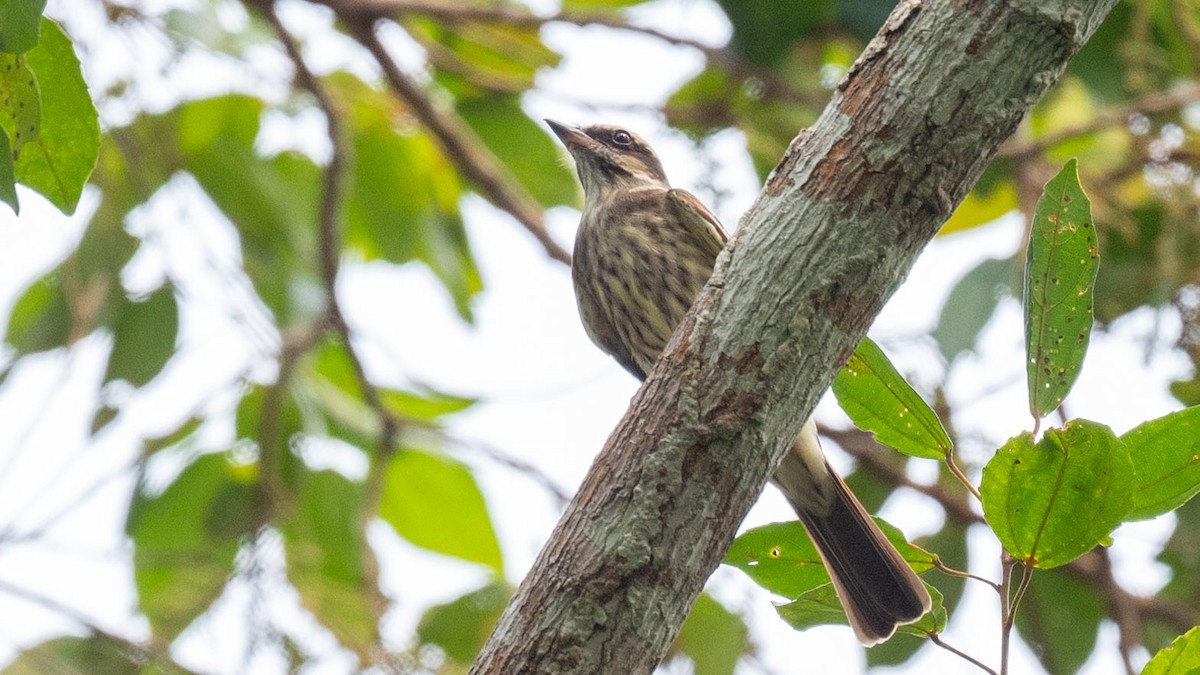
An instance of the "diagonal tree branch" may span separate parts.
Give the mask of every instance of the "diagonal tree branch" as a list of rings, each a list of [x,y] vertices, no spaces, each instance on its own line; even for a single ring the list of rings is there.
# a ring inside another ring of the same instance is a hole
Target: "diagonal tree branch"
[[[1116,0],[979,1],[903,0],[844,80],[818,121],[794,141],[719,261],[716,272],[610,439],[472,668],[475,673],[601,672],[649,673],[662,657],[707,578],[723,556],[739,524],[821,394],[926,245],[1032,105],[1061,74],[1068,61],[1092,33]]]

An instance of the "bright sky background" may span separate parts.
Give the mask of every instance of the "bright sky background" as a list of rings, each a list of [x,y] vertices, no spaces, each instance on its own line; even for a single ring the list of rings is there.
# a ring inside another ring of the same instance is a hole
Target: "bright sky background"
[[[51,517],[104,477],[100,487],[33,545],[0,545],[0,582],[55,599],[109,630],[138,639],[149,635],[147,622],[137,617],[128,543],[121,532],[132,478],[121,473],[137,456],[139,435],[161,431],[197,408],[219,414],[237,403],[226,383],[276,345],[250,302],[229,302],[228,280],[212,279],[209,262],[233,264],[237,241],[214,207],[182,176],[131,218],[130,228],[150,241],[126,271],[127,286],[143,292],[159,285],[165,265],[189,281],[181,334],[184,351],[145,392],[105,391],[135,410],[86,448],[88,414],[108,341],[89,337],[72,352],[28,359],[0,391],[0,530],[26,529]],[[578,321],[567,268],[550,260],[513,220],[474,196],[464,204],[470,239],[488,287],[475,303],[476,325],[464,325],[432,275],[420,266],[351,265],[338,288],[373,376],[383,383],[424,382],[450,392],[479,397],[485,402],[455,419],[452,431],[533,463],[570,493],[635,393],[637,383],[589,342]],[[552,26],[543,33],[548,44],[566,55],[560,67],[539,77],[539,89],[524,100],[532,117],[625,124],[647,138],[659,152],[674,185],[695,191],[733,229],[759,188],[738,134],[729,131],[708,143],[708,159],[654,115],[630,109],[631,104],[656,105],[702,65],[694,52],[614,30]],[[1094,337],[1087,364],[1067,404],[1070,415],[1103,421],[1119,433],[1180,406],[1165,390],[1167,379],[1188,372],[1187,361],[1169,351],[1176,326],[1142,311]],[[915,338],[934,326],[951,284],[985,257],[1006,257],[1018,248],[1022,222],[1013,216],[978,230],[935,241],[870,332],[918,386],[939,381],[945,368],[931,343]],[[1025,403],[1021,313],[1016,301],[1005,301],[980,340],[980,352],[957,365],[949,385],[965,456],[978,462],[1009,436],[1031,427]],[[774,616],[770,596],[734,570],[720,569],[709,588],[730,606],[749,612],[762,661],[776,672],[857,672],[865,661],[848,628],[821,628],[798,634]],[[411,547],[379,524],[369,534],[381,560],[382,583],[396,604],[384,630],[403,640],[428,604],[447,601],[487,581],[484,570]],[[75,218],[64,218],[32,193],[23,190],[21,218],[0,207],[0,313],[74,245],[96,200],[89,192]],[[153,108],[162,110],[179,97],[252,90],[277,99],[283,92],[258,88],[261,78],[221,64],[187,62],[165,76],[155,71],[166,51],[142,44],[111,44],[84,59],[92,88],[131,68],[156,83],[146,89]],[[558,518],[553,501],[533,482],[468,450],[458,455],[475,466],[502,541],[510,581],[520,580]],[[241,618],[252,599],[246,588],[230,588],[209,620],[193,625],[175,649],[181,663],[206,672],[236,673],[248,648]],[[998,663],[999,609],[993,592],[970,583],[944,639],[989,663]],[[1118,530],[1113,555],[1119,576],[1135,591],[1151,593],[1166,580],[1152,558],[1170,529],[1170,517]],[[80,628],[56,613],[0,591],[0,664],[37,641]],[[719,45],[730,33],[723,16],[710,0],[674,0],[633,11],[638,22]],[[306,673],[342,673],[352,662],[302,611],[288,589],[278,589],[260,610],[331,654]],[[319,157],[325,153],[320,119],[277,120],[263,132],[263,148],[300,147]],[[936,530],[938,516],[921,497],[900,495],[881,514],[913,536]],[[77,31],[96,24],[98,3],[87,0],[52,0],[50,13]],[[317,38],[328,23],[327,11],[288,2],[283,19],[302,36]],[[998,579],[999,547],[978,527],[972,541],[972,572]],[[1101,631],[1100,653],[1081,671],[1090,675],[1121,673],[1113,625]],[[792,518],[789,507],[770,487],[742,527]],[[321,72],[348,62],[343,42],[311,41],[308,55]],[[924,672],[968,672],[968,664],[940,650],[926,649],[917,667]],[[558,240],[569,245],[579,214],[569,208],[549,213],[549,225]],[[355,454],[332,450],[324,460],[352,475],[365,469]],[[232,424],[215,423],[205,433],[215,449],[231,440]],[[263,52],[259,71],[273,76],[289,67],[279,54]],[[817,416],[831,425],[849,424],[828,395]],[[1033,655],[1018,646],[1012,672],[1040,672]],[[152,468],[163,482],[180,469],[179,458],[166,457]],[[283,664],[260,656],[254,672],[277,672]],[[420,53],[407,43],[396,47],[411,67]],[[128,112],[104,110],[104,121],[120,123]],[[263,554],[278,565],[278,546],[267,545]],[[270,379],[271,371],[251,368],[253,379]],[[831,451],[835,465],[849,469],[847,458]],[[240,21],[236,2],[221,15]]]

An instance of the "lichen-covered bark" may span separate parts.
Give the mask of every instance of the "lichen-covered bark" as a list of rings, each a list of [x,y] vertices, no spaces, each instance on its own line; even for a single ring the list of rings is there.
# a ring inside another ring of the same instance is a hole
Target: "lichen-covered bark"
[[[711,571],[715,568],[786,447],[886,300],[905,277],[919,253],[971,187],[997,149],[1099,24],[1116,0],[908,0],[900,4],[840,86],[819,120],[796,138],[719,262],[717,272],[605,447],[473,667],[473,673],[646,673],[658,664]]]

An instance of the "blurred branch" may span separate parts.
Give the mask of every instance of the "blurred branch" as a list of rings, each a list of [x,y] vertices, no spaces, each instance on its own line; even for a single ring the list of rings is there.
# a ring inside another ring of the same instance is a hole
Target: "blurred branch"
[[[983,523],[983,517],[973,510],[965,495],[954,495],[938,484],[919,483],[907,477],[903,466],[894,461],[895,454],[889,450],[880,452],[884,447],[875,441],[871,433],[854,428],[834,429],[820,423],[818,427],[820,434],[831,439],[848,454],[855,458],[867,470],[882,480],[896,487],[906,487],[934,499],[943,507],[949,517],[964,525]]]
[[[106,630],[77,610],[53,598],[0,579],[0,592],[55,613],[86,629],[90,633],[121,646],[130,661],[144,665],[155,664],[170,664],[170,672],[191,673],[192,671],[178,664],[172,659],[168,646],[153,643],[139,643]]]
[[[1127,125],[1131,115],[1153,115],[1171,111],[1193,102],[1200,100],[1200,82],[1190,84],[1172,89],[1153,93],[1131,102],[1101,111],[1090,121],[1060,130],[1030,141],[1023,142],[1013,141],[1004,145],[998,153],[999,158],[1023,159],[1041,152],[1071,138],[1103,130],[1112,127]]]
[[[807,96],[782,80],[775,71],[750,64],[728,47],[710,45],[703,42],[628,22],[619,13],[588,11],[564,8],[555,13],[540,15],[532,13],[525,6],[509,2],[481,3],[449,3],[436,0],[323,0],[342,16],[354,14],[376,18],[395,17],[405,14],[419,14],[436,18],[448,24],[476,21],[539,29],[547,24],[560,23],[581,27],[598,26],[638,34],[658,40],[669,45],[690,48],[700,52],[708,63],[721,67],[737,78],[754,78],[764,87],[763,94],[770,97],[789,100],[812,106],[824,105],[825,100]]]
[[[536,466],[519,458],[512,456],[500,448],[485,442],[478,440],[456,438],[442,432],[443,441],[462,449],[476,452],[498,464],[524,475],[531,480],[541,486],[551,495],[560,511],[564,508],[570,500],[570,495],[565,491],[545,473]]]
[[[374,410],[381,420],[379,451],[385,455],[389,453],[399,425],[398,421],[384,405],[378,389],[371,381],[352,342],[352,334],[337,296],[337,279],[339,274],[341,249],[340,217],[345,185],[346,146],[342,116],[324,87],[307,66],[298,43],[278,18],[272,1],[260,0],[260,5],[279,37],[296,70],[296,83],[312,95],[326,118],[327,130],[333,151],[323,176],[323,189],[319,212],[320,244],[319,249],[321,272],[328,294],[326,310],[327,320],[343,342],[346,354],[354,371],[366,403]]]
[[[545,226],[543,209],[460,116],[452,110],[438,108],[418,83],[402,71],[375,34],[375,18],[344,10],[341,2],[327,2],[349,27],[352,34],[372,55],[379,64],[389,85],[420,121],[437,139],[449,157],[466,177],[474,183],[484,197],[516,218],[541,244],[551,258],[569,264],[571,255],[551,237]]]
[[[1108,550],[1098,546],[1092,553],[1098,564],[1100,574],[1098,576],[1106,583],[1108,590],[1106,597],[1109,607],[1109,615],[1118,626],[1119,634],[1118,647],[1127,675],[1136,675],[1137,671],[1132,662],[1132,653],[1139,647],[1143,640],[1142,622],[1137,610],[1135,598],[1121,588],[1114,577]]]

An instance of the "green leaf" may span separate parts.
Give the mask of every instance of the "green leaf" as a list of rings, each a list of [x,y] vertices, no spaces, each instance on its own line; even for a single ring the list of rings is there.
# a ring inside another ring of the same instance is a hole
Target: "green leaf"
[[[15,185],[15,173],[12,155],[12,150],[7,133],[0,130],[0,200],[10,206],[15,214],[19,215],[19,200]]]
[[[1159,651],[1144,668],[1141,675],[1195,675],[1200,669],[1200,626],[1197,626],[1173,641],[1171,645]]]
[[[555,66],[562,57],[541,42],[539,29],[534,25],[522,25],[518,22],[508,23],[472,20],[468,18],[452,22],[440,21],[408,14],[402,24],[414,39],[426,48],[438,82],[449,89],[455,96],[476,96],[491,92],[520,93],[532,87],[539,68]]]
[[[574,205],[579,201],[579,186],[567,164],[562,162],[558,146],[545,131],[522,111],[516,96],[498,97],[461,98],[455,106],[462,117],[515,176],[543,206]]]
[[[127,675],[138,673],[149,675],[182,675],[192,672],[171,661],[166,662],[123,641],[100,635],[87,637],[65,636],[51,639],[23,651],[1,671],[4,675],[33,675],[86,673],[90,675]]]
[[[1200,492],[1200,407],[1194,407],[1148,421],[1125,434],[1122,439],[1129,452],[1135,471],[1133,509],[1124,520],[1140,520],[1152,518],[1180,507]]]
[[[671,650],[683,654],[692,661],[693,667],[690,671],[695,675],[732,675],[739,660],[749,646],[748,629],[741,616],[729,610],[707,593],[702,593],[697,599],[681,628]]]
[[[255,527],[255,499],[253,485],[236,480],[234,468],[223,453],[202,456],[184,470],[161,495],[147,495],[141,488],[135,493],[126,527],[134,545],[134,578],[138,593],[138,606],[149,620],[156,639],[170,643],[222,593],[226,580],[231,574],[241,538],[252,533]]]
[[[1123,444],[1106,426],[1085,420],[1071,420],[1063,430],[1049,429],[1035,447],[1031,433],[1025,433],[1010,439],[984,468],[981,490],[985,518],[1007,551],[1019,560],[1043,568],[1052,568],[1067,563],[1105,541],[1133,504],[1133,465]]]
[[[935,413],[902,377],[875,343],[865,336],[844,368],[839,372],[833,384],[833,390],[842,408],[859,428],[873,433],[879,442],[914,457],[941,459],[952,450],[951,442]]]
[[[403,450],[395,454],[387,470],[380,509],[380,516],[393,527],[398,534],[417,546],[488,566],[502,574],[503,566],[500,548],[481,493],[467,467],[447,457],[414,450]]]
[[[751,529],[741,535],[734,541],[722,562],[741,570],[762,587],[781,596],[794,599],[813,589],[829,582],[829,576],[817,551],[807,533],[799,522],[775,523]],[[908,543],[898,529],[879,518],[875,518],[876,523],[905,560],[919,573],[926,571],[934,566],[935,558],[932,554]]]
[[[992,315],[1002,294],[1010,292],[1013,273],[1013,260],[989,258],[983,261],[959,280],[950,293],[941,311],[938,324],[933,334],[946,361],[951,362],[961,353],[974,347],[978,335]]]
[[[42,121],[42,100],[36,75],[29,66],[26,56],[22,54],[8,54],[0,53],[0,126],[12,139],[12,158],[19,157],[22,147],[38,138]]]
[[[803,11],[798,11],[791,5],[770,0],[717,0],[728,16],[733,28],[732,45],[735,50],[751,62],[764,67],[775,65],[804,37],[818,37],[822,30],[827,30],[837,17],[838,3],[834,0],[812,0],[805,4]]]
[[[1092,324],[1092,290],[1096,278],[1099,256],[1089,201],[1079,183],[1076,161],[1070,160],[1058,175],[1047,183],[1037,205],[1028,247],[1025,310],[1028,382],[1031,412],[1040,419],[1058,407],[1075,382],[1087,348]]]
[[[69,215],[74,212],[86,181],[96,163],[99,145],[99,126],[97,112],[92,103],[70,40],[57,24],[48,19],[43,19],[41,39],[37,46],[27,52],[28,64],[36,76],[43,102],[42,121],[37,140],[22,149],[15,166],[17,180],[43,195],[64,213]]]
[[[796,630],[803,630],[822,625],[849,625],[844,611],[832,584],[826,584],[805,593],[792,602],[775,607],[779,616]],[[939,633],[943,631],[948,620],[941,593],[931,585],[925,584],[932,601],[931,610],[914,623],[897,627],[897,633],[919,637],[925,637],[932,633]]]
[[[1101,621],[1106,617],[1104,605],[1093,589],[1063,570],[1039,570],[1033,577],[1016,615],[1016,627],[1023,640],[1028,644],[1049,673],[1068,675],[1077,671],[1092,654]]]
[[[433,606],[424,612],[417,627],[417,635],[421,644],[434,644],[441,648],[447,655],[463,666],[469,666],[492,631],[513,593],[513,588],[500,579],[464,595],[449,603]]]
[[[114,344],[110,354],[104,381],[124,380],[136,387],[144,386],[159,373],[174,352],[178,328],[178,310],[172,286],[164,286],[153,293],[143,301],[124,303],[113,325]]]
[[[425,422],[433,422],[443,416],[463,411],[475,404],[476,399],[462,397],[431,390],[416,392],[400,390],[384,390],[380,392],[382,401],[385,407],[394,414],[400,417]]]
[[[55,272],[33,283],[17,301],[10,312],[5,341],[16,349],[19,354],[28,354],[65,346],[71,337],[71,314],[67,298]]]
[[[0,52],[19,53],[30,50],[38,43],[41,23],[41,15],[46,5],[46,0],[5,0],[0,6]]]
[[[371,646],[379,642],[378,621],[385,603],[376,588],[376,560],[366,541],[363,511],[365,504],[363,487],[330,470],[305,473],[299,481],[294,510],[282,526],[288,576],[300,596],[301,604],[345,646],[367,661]]]
[[[237,228],[242,241],[245,268],[259,295],[278,321],[286,325],[308,320],[323,311],[324,301],[319,291],[313,301],[299,291],[308,281],[308,288],[321,288],[314,271],[300,262],[315,259],[320,170],[310,159],[291,151],[264,159],[254,148],[265,103],[245,95],[230,95],[186,103],[175,112],[179,150],[184,166]]]

